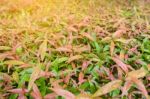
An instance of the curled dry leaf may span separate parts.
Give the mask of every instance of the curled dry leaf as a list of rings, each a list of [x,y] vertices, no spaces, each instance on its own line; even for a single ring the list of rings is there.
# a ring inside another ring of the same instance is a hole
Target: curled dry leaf
[[[75,60],[83,58],[83,56],[81,55],[77,55],[70,57],[67,62],[69,63]]]
[[[112,81],[103,86],[96,91],[92,96],[92,97],[96,97],[101,96],[110,92],[116,89],[121,87],[122,81],[120,80],[115,80],[113,81]]]
[[[68,91],[60,88],[49,88],[56,93],[58,95],[65,97],[65,99],[75,99],[75,95]]]
[[[33,68],[33,71],[30,77],[29,83],[28,86],[28,90],[30,90],[31,89],[33,85],[35,80],[38,78],[41,71],[41,70],[40,66],[37,66]]]

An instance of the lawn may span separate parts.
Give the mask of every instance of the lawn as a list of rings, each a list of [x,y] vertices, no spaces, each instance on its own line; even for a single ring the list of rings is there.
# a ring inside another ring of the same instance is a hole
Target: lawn
[[[150,99],[150,0],[0,0],[0,99]]]

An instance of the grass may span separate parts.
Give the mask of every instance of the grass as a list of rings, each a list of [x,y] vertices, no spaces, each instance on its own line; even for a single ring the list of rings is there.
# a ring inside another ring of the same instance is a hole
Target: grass
[[[25,99],[65,99],[106,99],[111,98],[128,99],[148,99],[150,91],[149,85],[150,81],[150,20],[150,4],[148,0],[81,0],[43,0],[0,0],[0,75],[0,99],[14,99],[18,98]]]

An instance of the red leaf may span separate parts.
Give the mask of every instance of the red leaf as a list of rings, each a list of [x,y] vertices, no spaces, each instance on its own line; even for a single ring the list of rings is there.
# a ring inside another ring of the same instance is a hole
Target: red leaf
[[[33,84],[33,92],[31,92],[31,96],[36,99],[42,99],[42,96],[36,84]]]
[[[128,73],[128,65],[127,65],[120,60],[120,59],[114,57],[112,58],[115,63],[119,66],[127,73]]]
[[[81,35],[87,38],[92,41],[94,41],[94,39],[90,34],[86,33],[81,33]]]
[[[116,31],[113,35],[114,38],[119,38],[123,35],[124,31],[125,30],[120,29]]]
[[[136,78],[132,78],[132,81],[136,84],[138,89],[143,93],[143,96],[144,94],[147,99],[148,99],[148,93],[144,85],[141,80],[139,80]]]
[[[68,84],[70,79],[73,74],[74,76],[74,73],[70,74],[69,74],[64,78],[64,82]]]
[[[79,80],[78,84],[82,84],[85,80],[84,78],[84,74],[81,72],[80,71],[79,76],[78,80]]]
[[[128,80],[130,81],[126,81],[124,86],[122,90],[122,96],[129,94],[128,93],[129,88],[131,87],[133,83],[131,82],[133,81]]]
[[[48,94],[45,96],[44,95],[44,99],[55,99],[57,95],[56,93],[52,93]]]
[[[63,52],[72,52],[71,48],[64,47],[60,47],[56,49],[56,51]]]
[[[7,91],[13,93],[18,94],[23,94],[28,92],[28,90],[27,89],[23,89],[20,88],[16,89],[12,89]]]
[[[82,70],[85,70],[88,66],[90,63],[90,61],[84,61],[82,65]]]
[[[75,99],[75,95],[68,91],[60,88],[49,88],[56,93],[58,95],[65,97],[65,99]]]
[[[26,89],[22,88],[23,89],[19,88],[18,89],[14,89],[8,90],[8,92],[15,93],[15,94],[19,94],[18,99],[26,99],[25,93],[30,92]]]
[[[109,68],[107,68],[103,66],[102,68],[106,73],[109,79],[114,80],[115,79],[112,73]]]

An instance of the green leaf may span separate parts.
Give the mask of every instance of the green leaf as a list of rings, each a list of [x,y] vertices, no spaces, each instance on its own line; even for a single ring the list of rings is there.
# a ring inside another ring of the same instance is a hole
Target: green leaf
[[[7,50],[11,50],[11,47],[7,46],[0,46],[0,52],[2,50],[6,51]]]
[[[24,62],[16,60],[7,60],[9,61],[4,61],[4,64],[11,65],[19,65],[26,64]]]

